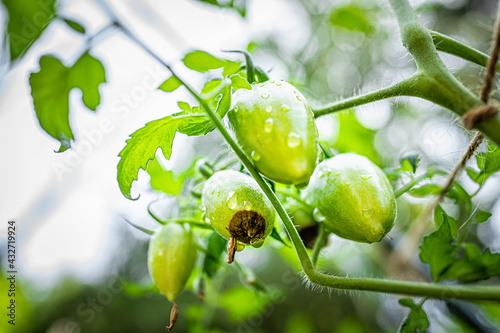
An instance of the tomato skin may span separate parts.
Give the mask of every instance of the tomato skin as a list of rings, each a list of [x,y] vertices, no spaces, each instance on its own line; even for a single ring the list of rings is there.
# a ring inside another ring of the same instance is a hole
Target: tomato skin
[[[319,164],[311,178],[306,194],[307,200],[320,211],[324,218],[322,222],[328,230],[343,238],[360,242],[372,243],[380,241],[393,227],[396,216],[396,201],[391,184],[381,169],[365,157],[352,153],[348,153],[335,156]]]
[[[154,233],[150,241],[148,252],[148,269],[153,280],[158,288],[170,301],[174,302],[178,294],[183,290],[188,279],[194,267],[197,255],[197,248],[191,232],[178,223],[169,223]]]
[[[252,84],[252,90],[242,89],[237,90],[233,96],[233,107],[228,113],[228,120],[238,142],[248,156],[252,157],[254,163],[262,174],[273,181],[286,184],[307,185],[309,179],[315,168],[318,156],[318,133],[310,106],[303,95],[292,85],[283,81],[268,81],[264,83]]]
[[[251,244],[257,247],[261,246],[265,238],[271,234],[276,216],[275,210],[271,203],[264,193],[253,178],[240,172],[229,170],[226,170],[217,172],[206,181],[202,193],[202,206],[205,211],[204,216],[206,221],[210,223],[216,232],[226,239],[230,239],[231,221],[236,217],[243,212],[247,215],[257,214],[262,217],[265,222],[258,234],[264,237],[256,237],[251,240],[239,238],[237,239],[240,243],[247,244]]]

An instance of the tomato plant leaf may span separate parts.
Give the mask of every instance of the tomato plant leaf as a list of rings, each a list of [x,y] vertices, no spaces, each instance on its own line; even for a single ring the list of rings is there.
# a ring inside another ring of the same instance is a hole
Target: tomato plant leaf
[[[410,154],[405,154],[400,160],[401,167],[397,170],[404,171],[414,173],[415,173],[418,166],[420,159],[418,155],[419,154],[412,153],[408,153]]]
[[[176,117],[168,116],[148,123],[143,127],[134,132],[126,142],[127,144],[119,154],[121,158],[118,164],[118,173],[117,177],[122,194],[129,199],[136,200],[131,197],[130,192],[133,181],[138,179],[138,175],[139,169],[146,170],[149,162],[154,159],[157,149],[161,148],[165,158],[170,159],[174,137],[177,131],[187,120],[183,117]]]
[[[492,215],[492,213],[488,211],[484,210],[479,210],[476,212],[475,221],[478,223],[483,223],[487,221]]]
[[[435,195],[441,192],[441,190],[442,190],[440,186],[436,184],[426,184],[419,187],[412,188],[408,193],[413,196],[418,197],[425,197],[431,195]]]
[[[152,188],[158,191],[168,194],[173,195],[177,195],[181,192],[184,182],[185,178],[186,178],[184,174],[179,175],[175,175],[173,171],[164,169],[159,162],[157,158],[147,164],[147,173],[151,176],[150,183]]]
[[[465,243],[460,246],[453,243],[453,239],[450,227],[449,218],[446,214],[442,214],[444,220],[438,230],[425,237],[421,247],[420,258],[422,262],[430,265],[431,273],[433,280],[437,281],[448,280],[459,280],[463,282],[472,282],[487,279],[491,277],[500,275],[500,254],[494,254],[487,248],[483,253],[475,244],[469,243]]]
[[[105,70],[100,61],[93,57],[87,52],[80,57],[72,67],[67,67],[58,59],[52,56],[47,55],[40,57],[40,70],[30,74],[29,79],[35,112],[41,127],[50,135],[61,142],[60,152],[70,148],[70,141],[75,139],[69,121],[69,94],[72,89],[79,88],[82,92],[82,99],[84,104],[90,109],[95,111],[100,102],[99,85],[106,82]]]
[[[171,92],[175,90],[181,86],[182,84],[180,80],[177,77],[173,76],[171,77],[163,82],[163,83],[157,88],[166,92]]]
[[[488,141],[487,147],[487,151],[476,154],[476,160],[479,171],[472,168],[467,168],[466,171],[469,176],[473,181],[482,186],[489,177],[494,174],[500,170],[500,149],[492,142]]]
[[[231,80],[233,89],[237,90],[240,89],[251,89],[251,85],[249,84],[247,80],[238,74],[234,74],[229,76],[230,80]]]
[[[48,25],[56,15],[56,0],[1,0],[7,10],[8,16],[8,22],[5,31],[5,38],[8,42],[10,54],[10,61],[12,62],[23,56],[29,48],[40,36]]]
[[[443,221],[440,227],[436,231],[425,237],[421,246],[420,259],[423,263],[429,264],[433,280],[439,281],[441,273],[451,264],[450,260],[456,247],[450,243],[454,240],[451,233],[447,215],[443,214]]]
[[[81,24],[73,20],[67,19],[68,18],[63,18],[63,20],[70,28],[79,33],[84,34],[85,34],[86,30]]]
[[[291,246],[287,244],[279,234],[276,228],[277,227],[273,227],[273,228],[272,232],[270,236],[287,247],[291,248],[289,247]]]
[[[232,74],[239,69],[240,63],[222,59],[220,59],[204,51],[197,50],[189,53],[184,56],[183,61],[186,67],[199,72],[206,72],[213,69],[224,68],[225,72],[225,76],[226,75]]]
[[[203,262],[203,272],[205,272],[209,278],[212,278],[219,269],[220,267],[220,259],[223,252],[226,247],[227,243],[225,239],[215,232],[212,232],[208,238],[207,247],[207,252],[205,255]]]
[[[413,300],[408,298],[406,299],[400,299],[399,302],[400,305],[410,308],[410,311],[408,315],[404,320],[398,332],[405,333],[422,333],[426,332],[430,324],[427,316],[425,312],[422,307],[423,303],[419,304],[415,304]]]

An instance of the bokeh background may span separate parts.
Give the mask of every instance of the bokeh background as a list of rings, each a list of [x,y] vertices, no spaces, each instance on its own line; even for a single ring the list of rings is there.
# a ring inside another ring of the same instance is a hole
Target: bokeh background
[[[73,150],[57,154],[58,143],[41,130],[34,113],[28,82],[29,73],[38,69],[39,56],[53,53],[70,65],[85,48],[86,39],[109,22],[105,14],[93,0],[60,1],[61,13],[84,24],[88,34],[82,37],[60,22],[53,22],[22,60],[10,69],[3,61],[0,78],[0,202],[1,306],[7,302],[5,273],[7,220],[17,221],[17,263],[18,267],[17,322],[14,330],[1,319],[1,332],[162,332],[168,321],[171,304],[154,290],[147,272],[146,257],[148,236],[128,225],[123,218],[150,229],[158,227],[145,208],[156,199],[158,210],[167,215],[176,208],[167,194],[152,190],[147,172],[141,172],[132,192],[139,200],[130,202],[121,195],[116,178],[117,156],[129,135],[147,122],[178,111],[177,100],[193,101],[182,88],[169,95],[155,89],[170,73],[118,32],[95,39],[91,53],[104,63],[108,82],[100,87],[102,102],[96,114],[83,107],[79,90],[70,93],[71,121],[77,140]],[[236,1],[237,7],[246,6],[245,18],[232,8],[221,9],[195,0],[108,1],[137,35],[161,57],[175,66],[185,78],[199,88],[209,78],[185,69],[179,61],[188,50],[199,49],[233,59],[238,57],[220,52],[229,49],[250,49],[256,62],[274,77],[294,82],[314,106],[389,85],[411,75],[415,69],[411,58],[401,44],[395,18],[386,1],[262,0]],[[176,332],[395,332],[408,311],[397,304],[399,297],[380,294],[315,290],[303,282],[294,253],[273,240],[257,251],[247,250],[238,254],[238,260],[254,271],[268,291],[258,293],[231,267],[223,267],[207,286],[203,303],[195,294],[196,281],[189,281],[188,290],[179,296],[180,314]],[[337,152],[353,151],[367,156],[384,168],[396,168],[403,153],[417,152],[421,159],[421,172],[429,164],[448,172],[464,151],[470,136],[452,113],[425,101],[403,97],[367,105],[338,115],[322,117],[317,122],[322,140]],[[412,2],[425,26],[457,38],[484,52],[489,52],[496,2],[491,0],[438,0]],[[339,275],[387,277],[387,242],[373,245],[356,244],[332,236],[319,264],[322,269]],[[424,307],[429,315],[432,332],[495,332],[500,325],[500,307],[487,304],[455,309],[441,302],[428,300]],[[494,252],[500,252],[500,178],[493,175],[473,203],[494,213],[489,221],[472,229],[470,237]],[[227,148],[217,132],[205,138],[176,137],[171,161],[161,160],[164,168],[180,171],[191,165],[196,156],[214,157]],[[481,88],[483,69],[449,55],[440,54],[448,67],[475,93]],[[426,202],[403,195],[398,201],[398,222],[392,236],[402,235]],[[472,193],[476,185],[463,176],[460,181]],[[107,132],[100,130],[103,121],[112,124]],[[5,11],[0,11],[0,20],[5,20]]]

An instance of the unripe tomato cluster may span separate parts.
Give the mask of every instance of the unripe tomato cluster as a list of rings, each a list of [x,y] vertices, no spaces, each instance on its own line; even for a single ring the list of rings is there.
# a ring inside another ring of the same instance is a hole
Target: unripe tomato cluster
[[[228,122],[239,145],[252,160],[256,168],[269,180],[284,184],[293,184],[300,188],[307,186],[303,193],[307,208],[296,206],[287,207],[307,247],[311,247],[316,240],[319,222],[329,232],[350,240],[369,243],[380,241],[392,228],[396,215],[396,202],[392,188],[383,171],[366,158],[352,153],[338,155],[317,164],[322,151],[319,147],[318,133],[311,108],[301,93],[290,84],[283,81],[269,81],[250,85],[251,89],[238,89],[233,97],[233,107],[228,113]],[[198,170],[207,178],[201,194],[201,207],[204,219],[219,235],[228,240],[228,264],[234,261],[235,251],[241,251],[247,245],[262,247],[266,237],[272,235],[276,214],[274,207],[253,178],[241,172],[226,170],[215,172],[207,162],[199,162]],[[151,240],[148,255],[148,265],[150,273],[159,290],[174,304],[169,330],[174,326],[177,316],[176,297],[184,288],[196,261],[196,245],[191,231],[184,226],[176,223],[169,223],[156,232]],[[321,221],[311,212],[317,210],[322,216]]]

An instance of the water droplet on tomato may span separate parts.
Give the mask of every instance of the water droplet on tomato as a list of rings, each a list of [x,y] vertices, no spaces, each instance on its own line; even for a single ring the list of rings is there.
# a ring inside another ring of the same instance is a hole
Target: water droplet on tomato
[[[264,94],[263,94],[260,96],[264,99],[266,99],[270,97],[270,95],[266,93]]]
[[[361,175],[361,177],[360,175],[361,179],[367,180],[368,179],[372,178],[372,175]]]
[[[288,147],[293,148],[298,147],[301,143],[301,137],[296,133],[292,132],[288,135],[287,142]]]
[[[237,205],[238,205],[238,201],[236,193],[233,191],[231,191],[228,195],[226,202],[227,204],[230,209],[236,209]]]
[[[304,100],[302,99],[304,98],[300,95],[297,95],[296,98],[300,101]]]
[[[255,151],[252,151],[251,156],[254,161],[259,161],[261,157],[260,154]]]
[[[272,111],[272,107],[273,106],[270,105],[266,106],[265,110],[268,112],[271,112]]]
[[[259,83],[258,85],[259,87],[263,87],[265,85],[263,83]]]
[[[252,204],[249,202],[245,201],[244,204],[244,210],[251,210],[252,208]]]
[[[316,221],[321,222],[325,220],[325,216],[320,212],[318,208],[315,208],[313,212],[313,217]]]
[[[288,112],[290,110],[288,105],[286,104],[282,104],[281,106],[281,110],[284,112]]]
[[[264,131],[268,133],[270,133],[272,131],[274,124],[274,120],[271,118],[269,118],[265,121],[264,126]]]
[[[270,83],[275,83],[275,80],[271,80]]]

